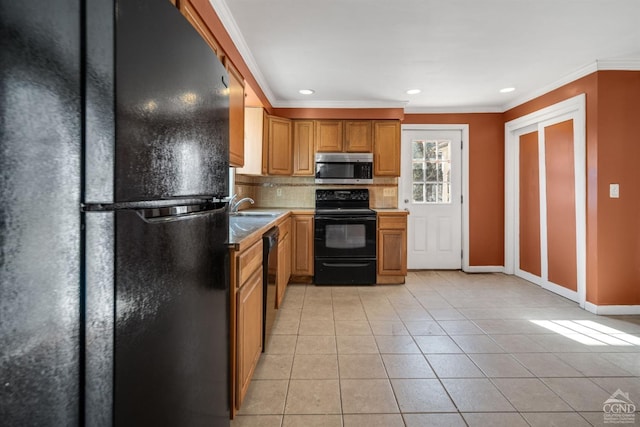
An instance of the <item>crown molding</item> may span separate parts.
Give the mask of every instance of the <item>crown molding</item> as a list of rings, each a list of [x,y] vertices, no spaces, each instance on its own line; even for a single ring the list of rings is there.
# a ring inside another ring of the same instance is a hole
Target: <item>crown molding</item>
[[[558,80],[514,99],[511,101],[503,105],[502,110],[503,112],[523,104],[558,88],[597,71],[597,63],[593,61],[593,63],[586,65],[571,73],[566,75]]]
[[[505,104],[502,109],[503,112],[523,104],[567,84],[593,73],[597,71],[611,70],[624,71],[640,71],[640,59],[617,59],[615,60],[597,60],[592,63],[588,64],[550,84],[515,99]]]
[[[216,13],[220,19],[233,42],[250,71],[270,103],[274,106],[275,96],[260,69],[238,26],[229,9],[225,0],[208,0]]]
[[[462,107],[421,107],[417,106],[415,107],[405,107],[405,114],[453,114],[476,113],[501,113],[504,111],[499,107],[492,106]]]
[[[403,101],[316,101],[310,100],[308,101],[277,101],[271,105],[275,108],[335,108],[339,109],[372,108],[405,108],[407,102]]]
[[[638,59],[631,59],[609,60],[600,60],[596,61],[598,71],[599,70],[607,70],[630,71],[640,71],[640,58]]]

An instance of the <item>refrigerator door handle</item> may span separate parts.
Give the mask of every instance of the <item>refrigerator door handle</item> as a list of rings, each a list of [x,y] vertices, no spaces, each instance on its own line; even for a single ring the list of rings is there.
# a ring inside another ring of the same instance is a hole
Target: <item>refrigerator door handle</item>
[[[177,206],[158,208],[152,208],[136,210],[136,214],[145,222],[150,224],[159,223],[164,223],[178,221],[206,215],[223,213],[227,211],[227,203],[215,203],[217,204]]]

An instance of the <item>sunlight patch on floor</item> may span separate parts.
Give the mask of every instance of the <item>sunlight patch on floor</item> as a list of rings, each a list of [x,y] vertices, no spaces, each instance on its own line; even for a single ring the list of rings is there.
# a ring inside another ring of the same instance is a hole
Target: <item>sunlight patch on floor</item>
[[[531,320],[531,322],[568,338],[586,345],[595,346],[604,346],[608,345],[627,346],[640,345],[640,338],[589,320]]]

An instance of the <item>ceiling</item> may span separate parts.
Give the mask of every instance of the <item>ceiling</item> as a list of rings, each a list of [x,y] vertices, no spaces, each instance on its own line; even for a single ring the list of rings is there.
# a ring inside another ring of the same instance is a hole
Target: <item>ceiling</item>
[[[597,69],[640,69],[640,0],[272,0],[210,0],[264,93],[274,107],[405,107],[406,112],[502,111]],[[299,89],[314,89],[314,95],[300,95]],[[506,87],[516,87],[515,91],[505,94],[498,91]],[[406,90],[421,89],[418,95],[407,95]]]

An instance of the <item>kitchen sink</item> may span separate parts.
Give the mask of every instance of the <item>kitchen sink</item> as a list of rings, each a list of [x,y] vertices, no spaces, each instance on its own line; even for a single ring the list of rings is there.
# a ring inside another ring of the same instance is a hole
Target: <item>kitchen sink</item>
[[[279,212],[265,212],[245,211],[241,211],[234,213],[230,214],[231,216],[248,217],[276,217],[282,214]]]

